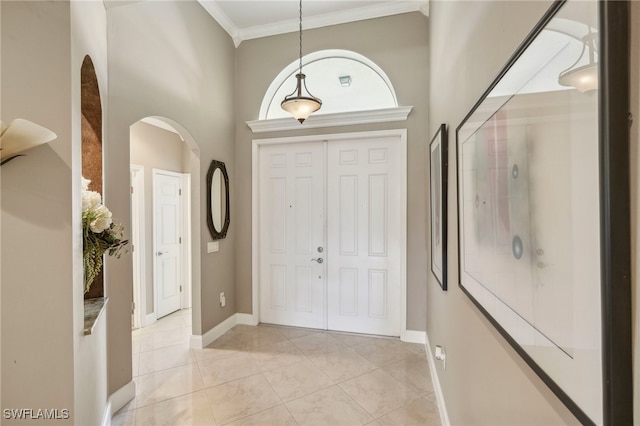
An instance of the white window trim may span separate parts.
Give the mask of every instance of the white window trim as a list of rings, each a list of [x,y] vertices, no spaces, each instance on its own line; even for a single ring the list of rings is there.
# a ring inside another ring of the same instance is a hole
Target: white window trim
[[[342,58],[356,61],[369,68],[377,74],[386,86],[393,100],[393,105],[389,105],[390,108],[398,106],[396,92],[390,79],[381,67],[367,57],[356,52],[340,49],[327,49],[309,53],[302,58],[303,66],[306,66],[314,62],[334,58]],[[298,59],[285,67],[273,80],[267,90],[263,98],[260,109],[259,116],[259,120],[268,120],[268,112],[274,101],[274,97],[282,85],[286,82],[288,78],[298,72],[300,64]]]
[[[302,125],[292,117],[288,117],[275,119],[246,121],[246,123],[253,133],[259,133],[280,131],[301,130],[309,128],[316,128],[377,123],[385,122],[406,121],[413,108],[413,106],[399,107],[373,110],[333,113],[327,114],[311,115]]]

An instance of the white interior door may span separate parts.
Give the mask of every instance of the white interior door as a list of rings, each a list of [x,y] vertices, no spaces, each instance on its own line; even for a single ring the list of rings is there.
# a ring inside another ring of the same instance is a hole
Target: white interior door
[[[325,144],[321,142],[312,143],[265,146],[259,151],[260,266],[260,313],[262,322],[313,328],[325,328],[325,258],[324,254]]]
[[[172,173],[154,170],[154,288],[156,303],[156,317],[160,318],[180,309],[181,305],[181,297],[182,257],[180,236],[181,224],[181,175]]]
[[[404,169],[397,138],[385,138],[330,142],[328,149],[327,198],[330,203],[328,210],[328,329],[335,330],[397,336],[400,332],[402,253],[402,201],[402,175]]]

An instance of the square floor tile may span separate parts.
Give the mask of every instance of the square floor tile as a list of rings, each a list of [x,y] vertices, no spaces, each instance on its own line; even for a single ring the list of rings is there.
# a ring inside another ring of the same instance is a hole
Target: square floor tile
[[[377,368],[374,364],[370,362],[351,348],[349,348],[323,354],[311,359],[314,364],[324,373],[337,383],[356,377]]]
[[[251,357],[261,371],[267,371],[299,362],[307,359],[294,344],[289,341],[283,341],[255,349],[251,351]]]
[[[419,398],[418,394],[396,380],[386,372],[379,369],[339,384],[339,385],[345,392],[363,407],[375,418],[380,417],[398,408],[402,407]]]
[[[360,344],[369,342],[375,338],[363,335],[352,334],[346,333],[332,333],[330,334],[347,346],[354,346]]]
[[[345,348],[346,346],[333,336],[327,333],[317,333],[289,340],[302,352],[302,353],[308,357],[313,357]]]
[[[275,393],[262,374],[257,374],[252,376],[206,389],[207,394],[217,423],[221,425],[226,423],[231,422],[281,404],[281,400]]]
[[[183,344],[188,344],[190,339],[190,332],[184,327],[182,328],[174,328],[148,334],[144,334],[133,339],[139,343],[139,352],[145,352],[165,347]]]
[[[397,380],[422,395],[434,392],[427,359],[419,355],[412,355],[406,358],[386,365],[381,368]]]
[[[135,379],[136,385],[136,407],[141,407],[203,389],[204,387],[201,376],[196,364],[190,364],[173,368],[157,372],[139,376]]]
[[[170,368],[193,363],[195,360],[188,344],[182,344],[158,349],[139,354],[139,361],[138,374],[141,375],[163,370]]]
[[[333,381],[323,373],[309,360],[305,361],[262,373],[280,398],[284,401],[295,399],[329,386],[333,385]]]
[[[300,425],[311,426],[352,426],[363,425],[373,420],[370,415],[341,389],[335,385],[317,392],[289,402],[285,404],[291,414]]]
[[[203,390],[140,408],[136,411],[135,426],[201,425],[216,425],[213,415],[212,408],[209,402],[205,391]]]
[[[399,425],[414,426],[441,426],[439,412],[435,398],[432,393],[431,395],[416,400],[404,407],[397,409],[377,420],[378,426],[395,426]]]
[[[222,358],[218,358],[205,360],[198,363],[202,377],[203,382],[205,387],[209,387],[232,381],[258,373],[259,371],[255,363],[247,353],[239,353],[234,356]]]
[[[283,404],[241,419],[228,424],[228,426],[297,426],[298,424]]]
[[[389,363],[403,359],[411,355],[411,352],[407,351],[394,341],[386,339],[372,339],[371,341],[354,346],[353,347],[359,354],[377,366],[382,366]]]

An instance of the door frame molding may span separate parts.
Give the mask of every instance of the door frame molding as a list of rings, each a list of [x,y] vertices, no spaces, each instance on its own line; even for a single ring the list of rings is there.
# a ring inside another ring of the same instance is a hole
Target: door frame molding
[[[260,319],[260,303],[259,268],[260,263],[259,240],[259,156],[259,150],[261,146],[269,145],[295,143],[326,142],[330,143],[339,140],[350,140],[368,138],[399,137],[400,150],[404,171],[401,175],[401,221],[400,225],[401,231],[401,257],[400,261],[401,271],[400,285],[401,289],[400,300],[400,329],[397,334],[403,339],[407,334],[407,219],[407,128],[397,129],[316,135],[258,139],[252,139],[252,322],[257,325]]]
[[[145,229],[144,225],[145,209],[144,166],[130,164],[130,173],[132,177],[130,184],[131,186],[131,213],[132,227],[131,238],[132,246],[133,278],[134,328],[141,328],[147,325],[146,320],[146,278]]]

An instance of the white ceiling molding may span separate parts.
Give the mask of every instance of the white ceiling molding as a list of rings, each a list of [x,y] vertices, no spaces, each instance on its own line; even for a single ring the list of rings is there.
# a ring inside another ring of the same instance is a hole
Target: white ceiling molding
[[[409,0],[405,1],[393,1],[350,9],[343,11],[304,17],[304,29],[310,29],[394,15],[418,11],[428,17],[429,9],[429,0]],[[252,39],[299,31],[299,19],[292,19],[244,28],[238,28],[219,6],[216,1],[208,0],[197,0],[201,5],[225,30],[232,38],[236,47],[244,40]]]
[[[236,48],[239,46],[242,41],[238,27],[234,24],[222,10],[215,1],[206,1],[198,0],[198,2],[218,23],[231,37],[233,41]]]
[[[312,115],[302,124],[301,124],[291,117],[265,120],[261,120],[247,121],[246,123],[253,133],[259,133],[280,131],[303,130],[309,128],[317,128],[376,123],[400,121],[406,121],[413,107],[413,106],[400,107],[374,110]]]

